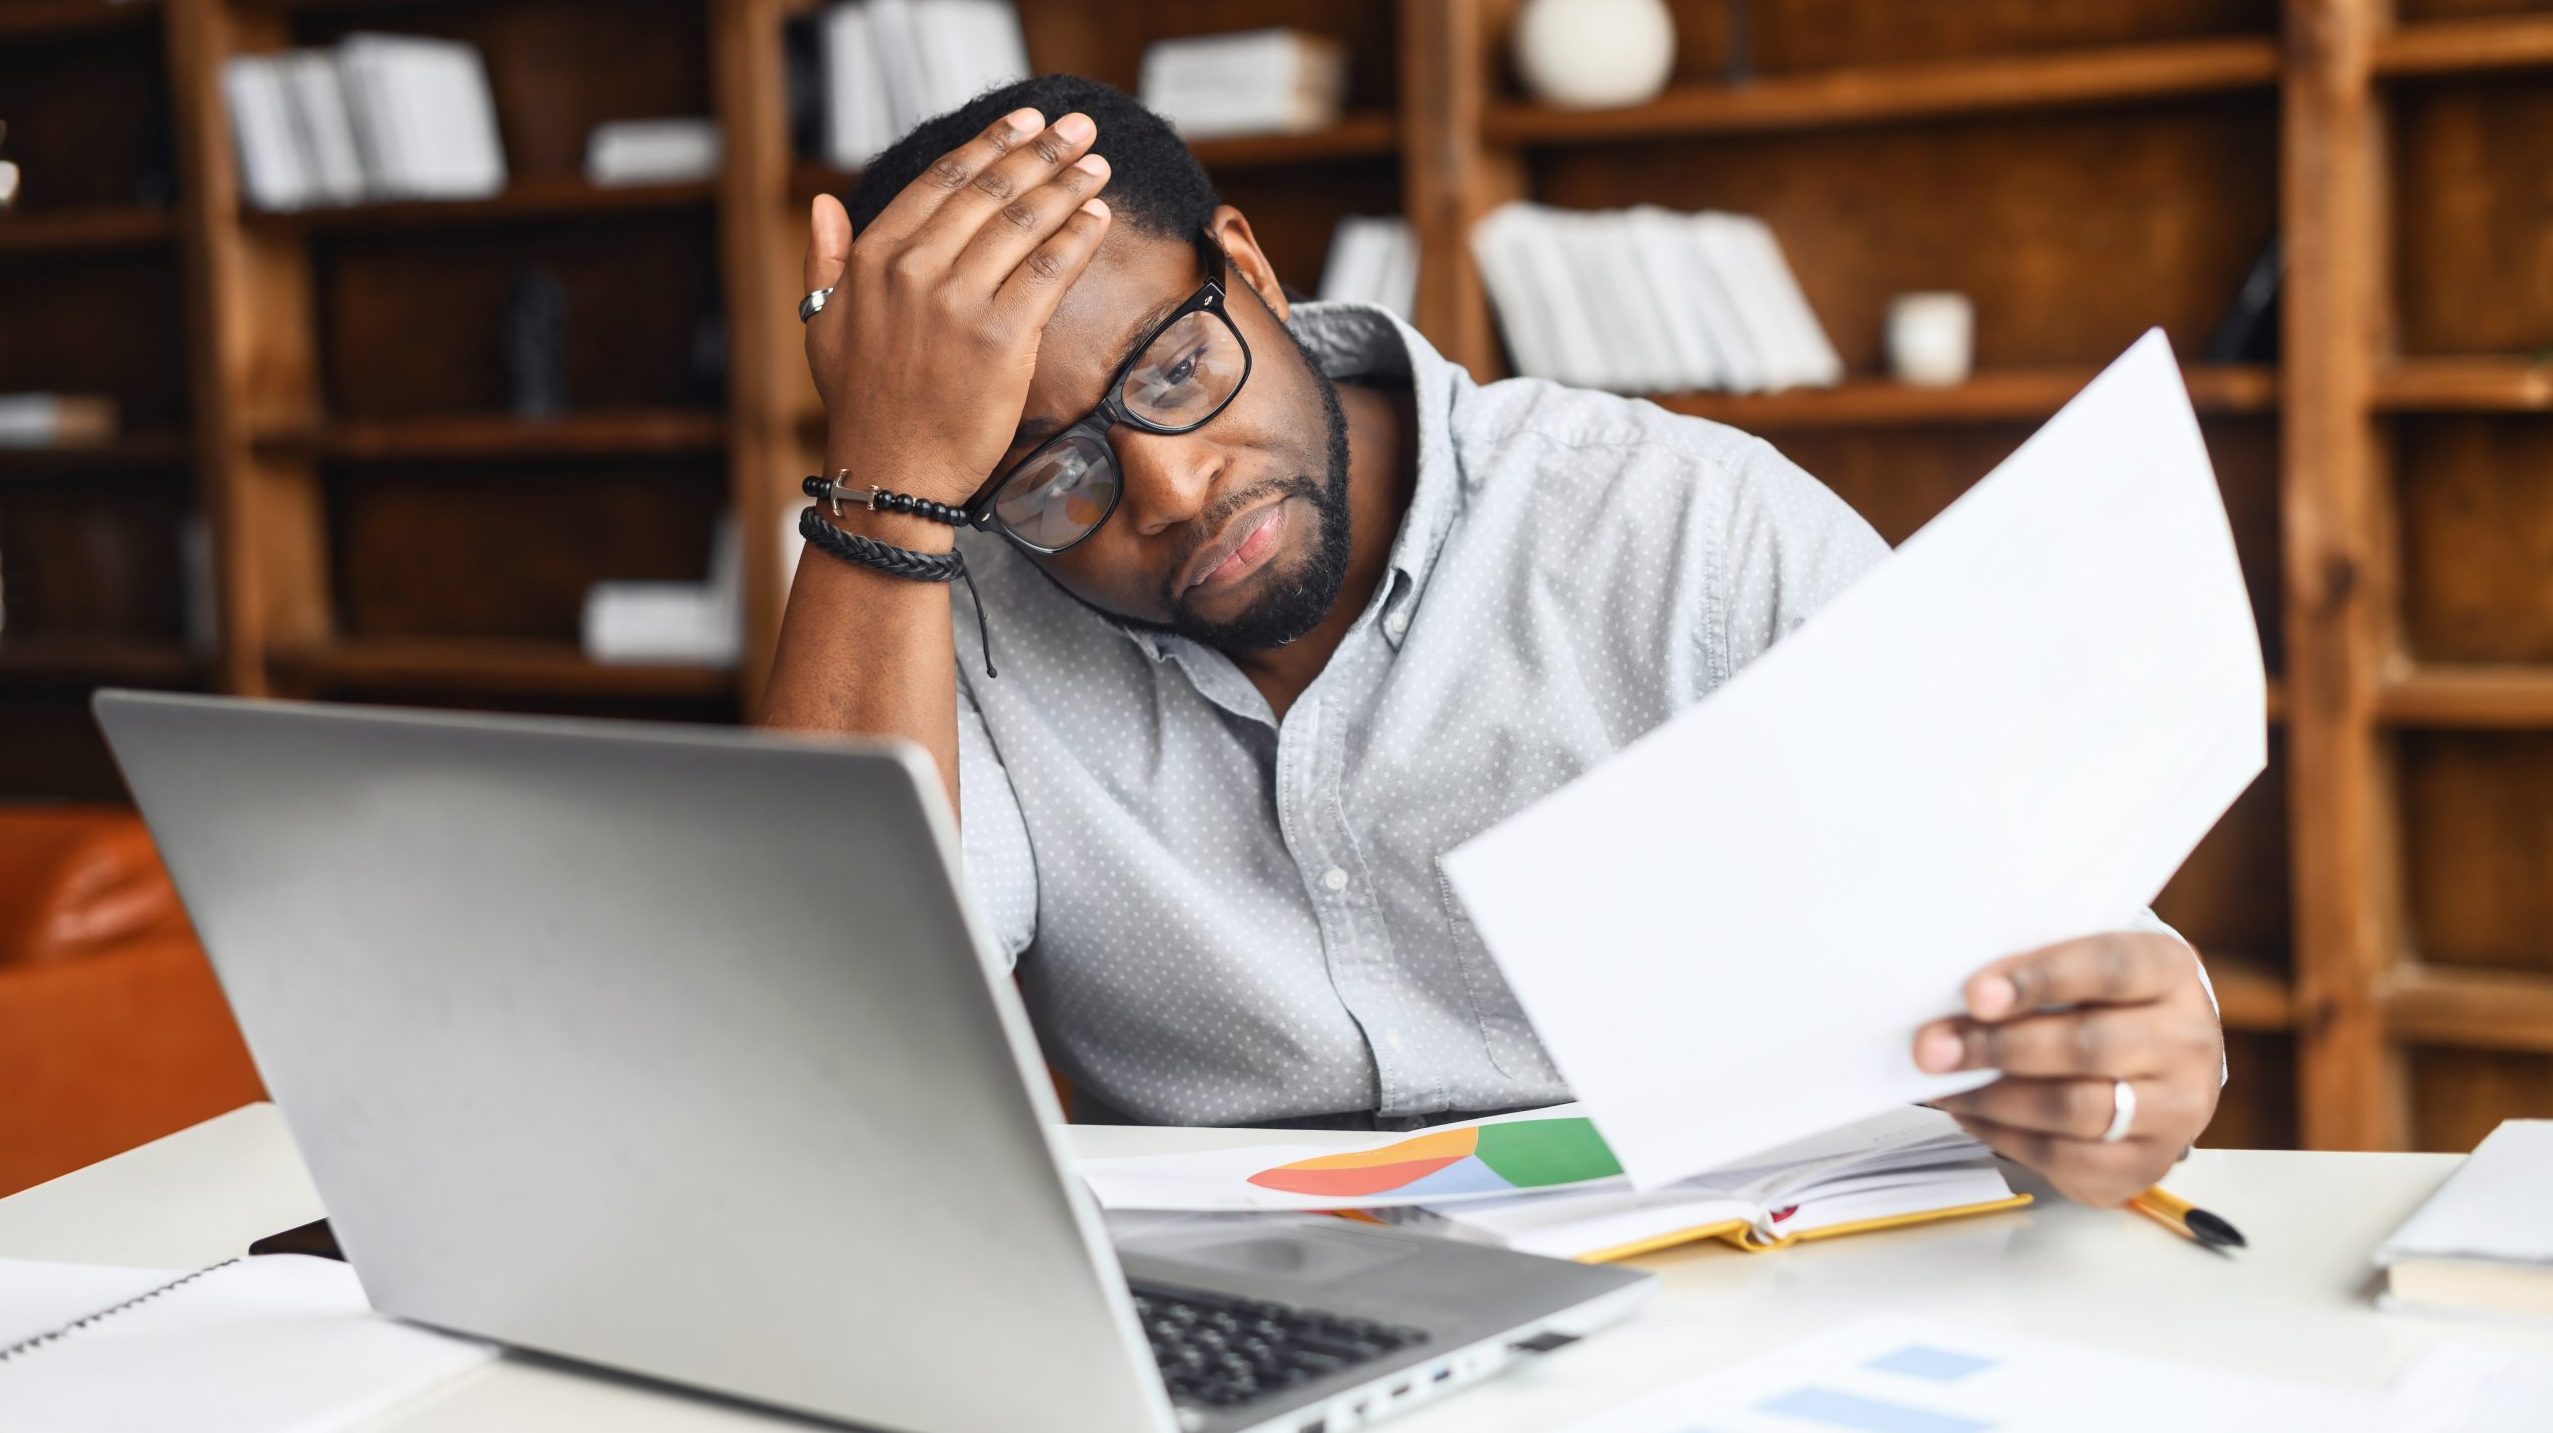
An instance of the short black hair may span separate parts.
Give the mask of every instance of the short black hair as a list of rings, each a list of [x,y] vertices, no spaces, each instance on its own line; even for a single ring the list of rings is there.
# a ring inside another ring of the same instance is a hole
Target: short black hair
[[[1075,110],[1091,117],[1098,131],[1091,150],[1109,161],[1110,175],[1102,194],[1116,220],[1167,238],[1190,240],[1207,228],[1220,199],[1206,173],[1169,123],[1117,87],[1076,75],[1050,74],[1022,80],[987,92],[956,109],[922,122],[866,166],[846,203],[856,232],[863,232],[889,202],[942,156],[989,128],[1000,117],[1022,107],[1036,108],[1050,123]]]

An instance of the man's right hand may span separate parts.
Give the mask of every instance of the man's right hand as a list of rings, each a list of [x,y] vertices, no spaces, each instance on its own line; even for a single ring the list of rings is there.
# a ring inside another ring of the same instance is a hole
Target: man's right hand
[[[1096,134],[1088,116],[1068,113],[1049,128],[1035,109],[1021,109],[941,158],[892,200],[855,242],[847,210],[830,194],[815,199],[804,275],[807,289],[834,288],[826,307],[807,324],[808,363],[829,418],[828,468],[850,470],[855,481],[956,505],[973,495],[1004,456],[1023,410],[1044,326],[1098,248],[1109,222],[1108,206],[1093,196],[1107,178],[1106,160],[1086,153]]]

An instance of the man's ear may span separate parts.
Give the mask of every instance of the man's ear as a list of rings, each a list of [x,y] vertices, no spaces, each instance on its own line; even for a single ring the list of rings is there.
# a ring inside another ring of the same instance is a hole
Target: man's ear
[[[1290,317],[1288,302],[1272,266],[1258,244],[1247,219],[1237,208],[1227,204],[1217,206],[1209,225],[1209,232],[1228,257],[1234,276],[1256,293],[1281,323]]]

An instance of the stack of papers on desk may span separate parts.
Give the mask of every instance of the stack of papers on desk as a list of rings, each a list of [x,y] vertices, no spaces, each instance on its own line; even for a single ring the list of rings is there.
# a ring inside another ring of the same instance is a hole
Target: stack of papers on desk
[[[1819,1131],[1991,1081],[1994,1071],[1925,1075],[1911,1061],[1916,1028],[1961,1009],[1961,983],[1990,960],[2129,924],[2266,762],[2265,675],[2233,536],[2177,366],[2160,331],[2148,334],[2008,460],[1870,573],[1716,692],[1577,781],[1445,857],[1445,870],[1551,1057],[1639,1188],[1655,1189]]]
[[[1578,1106],[1562,1106],[1400,1134],[1380,1134],[1342,1146],[1270,1141],[1201,1153],[1084,1159],[1080,1171],[1104,1207],[1114,1211],[1355,1211],[1378,1222],[1555,1257],[1603,1261],[1711,1237],[1754,1250],[1780,1247],[1797,1240],[2015,1207],[2029,1201],[2013,1194],[1990,1153],[1937,1110],[1901,1109],[1772,1152],[1744,1167],[1713,1171],[1656,1191],[1636,1191]]]

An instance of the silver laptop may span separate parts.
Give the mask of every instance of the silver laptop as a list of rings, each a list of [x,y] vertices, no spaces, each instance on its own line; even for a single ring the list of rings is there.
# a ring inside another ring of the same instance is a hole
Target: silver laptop
[[[1339,1433],[1452,1391],[1629,1313],[1654,1278],[1310,1217],[1167,1221],[1114,1243],[1073,1167],[1059,1108],[1007,970],[960,889],[958,837],[934,770],[918,748],[629,723],[483,717],[105,692],[95,708],[353,1266],[378,1309],[427,1324],[821,1416],[896,1429]]]

